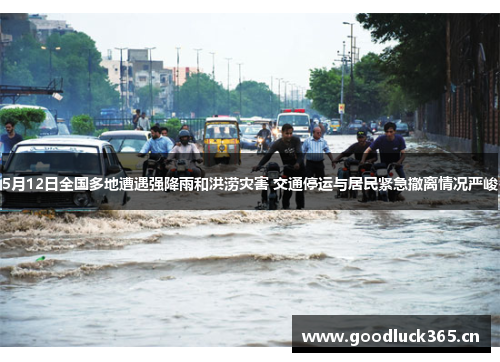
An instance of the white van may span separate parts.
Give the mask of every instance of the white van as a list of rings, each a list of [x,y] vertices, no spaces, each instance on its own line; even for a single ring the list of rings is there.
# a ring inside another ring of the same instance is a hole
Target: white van
[[[309,114],[305,113],[305,109],[287,109],[282,111],[282,113],[278,114],[277,120],[276,127],[279,133],[277,138],[281,137],[281,129],[284,124],[291,124],[293,127],[293,135],[299,137],[302,143],[310,136],[310,121]]]

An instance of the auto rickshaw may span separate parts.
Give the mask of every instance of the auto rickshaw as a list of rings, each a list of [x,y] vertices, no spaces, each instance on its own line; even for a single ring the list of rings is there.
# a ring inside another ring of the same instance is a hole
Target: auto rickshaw
[[[212,117],[206,119],[204,130],[204,166],[211,166],[219,164],[241,164],[241,153],[239,128],[237,119],[233,117]]]

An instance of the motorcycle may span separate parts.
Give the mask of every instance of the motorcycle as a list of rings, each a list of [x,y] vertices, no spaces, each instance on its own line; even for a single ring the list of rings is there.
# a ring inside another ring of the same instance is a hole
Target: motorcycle
[[[274,162],[269,162],[265,167],[261,168],[263,175],[267,177],[268,181],[268,186],[266,190],[262,190],[261,195],[261,202],[258,202],[257,210],[277,210],[279,202],[278,194],[275,189],[276,187],[276,180],[281,178],[282,172],[279,165]]]
[[[150,154],[150,155],[147,161],[146,176],[147,177],[163,177],[165,173],[164,162],[164,157],[160,155],[156,154]]]
[[[170,170],[172,176],[170,177],[191,177],[193,173],[193,171],[189,166],[189,161],[185,159],[177,159],[179,160],[174,160],[175,164],[174,165]]]
[[[337,178],[342,179],[348,180],[352,177],[359,177],[361,174],[360,167],[361,169],[364,165],[360,165],[360,161],[353,158],[343,158],[338,161],[340,162],[344,161],[344,167],[339,169],[337,174]],[[337,198],[352,198],[356,199],[358,196],[358,190],[351,190],[348,188],[344,191],[337,190]]]
[[[363,183],[365,186],[367,177],[377,177],[376,181],[377,191],[373,190],[372,188],[366,189],[363,186],[363,197],[361,202],[375,201],[379,200],[385,202],[391,201],[392,202],[396,201],[400,191],[394,190],[393,172],[391,172],[395,165],[394,163],[387,165],[384,163],[375,163],[371,165],[371,170],[362,170]],[[392,179],[388,182],[389,187],[386,189],[381,189],[383,182],[388,178]]]
[[[258,137],[257,140],[256,144],[257,148],[257,154],[262,154],[267,153],[267,149],[264,148],[269,148],[269,143],[266,145],[266,142],[264,138],[262,137]],[[271,141],[269,140],[268,140],[268,142]]]

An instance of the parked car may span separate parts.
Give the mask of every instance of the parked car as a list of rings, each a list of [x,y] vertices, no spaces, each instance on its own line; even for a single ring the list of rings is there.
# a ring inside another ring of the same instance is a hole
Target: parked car
[[[2,206],[0,211],[7,212],[39,211],[68,212],[86,212],[95,211],[105,204],[116,206],[124,205],[128,200],[126,191],[113,191],[103,187],[91,191],[90,183],[85,187],[75,190],[77,178],[82,179],[86,177],[90,179],[99,178],[104,186],[107,179],[128,177],[119,162],[113,146],[108,142],[86,138],[52,138],[48,137],[19,142],[13,149],[11,154],[5,165],[0,166],[0,170],[3,174]],[[53,191],[48,189],[49,181],[52,186],[70,182],[73,186],[65,190],[59,188]],[[18,180],[23,177],[24,190],[14,187],[13,176]]]
[[[114,148],[123,167],[128,171],[141,170],[142,173],[144,159],[137,156],[143,146],[151,137],[150,131],[125,130],[123,131],[111,131],[102,133],[99,137],[100,140],[108,141]]]
[[[362,125],[362,123],[351,123],[350,125],[349,123],[347,130],[347,134],[356,134],[361,127]]]
[[[45,114],[45,118],[43,122],[39,125],[38,130],[38,136],[54,135],[58,134],[58,127],[56,121],[54,117],[47,108],[38,106],[29,105],[13,104],[2,106],[2,110],[5,109],[26,108],[39,109],[43,110]],[[16,133],[21,133],[20,125],[16,125]]]
[[[397,134],[401,134],[403,136],[409,136],[409,129],[408,124],[401,122],[400,122],[396,124],[396,132]]]
[[[256,143],[257,139],[256,136],[258,132],[262,129],[262,126],[251,126],[246,128],[243,132],[241,138],[241,145],[243,149],[256,149],[257,147]]]

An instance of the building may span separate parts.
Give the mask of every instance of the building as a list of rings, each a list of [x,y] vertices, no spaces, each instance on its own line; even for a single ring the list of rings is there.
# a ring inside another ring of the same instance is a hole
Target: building
[[[48,37],[55,33],[59,33],[61,36],[67,33],[76,32],[73,28],[67,24],[65,20],[47,20],[47,15],[34,14],[30,14],[28,19],[30,23],[34,26],[35,30],[36,37],[38,41],[45,44]]]
[[[120,60],[112,60],[109,52],[107,59],[102,59],[101,66],[107,69],[109,79],[112,84],[116,85],[116,89],[120,92],[124,101],[124,105],[127,110],[139,108],[139,104],[138,89],[150,86],[150,78],[152,82],[152,87],[160,89],[160,93],[154,98],[153,102],[154,114],[163,113],[168,116],[172,114],[173,108],[174,86],[172,70],[163,68],[163,61],[153,60],[148,59],[148,49],[127,49],[127,59],[122,61],[122,74],[120,74]],[[120,90],[120,77],[122,77],[123,85]],[[145,109],[146,113],[150,113],[151,110]]]
[[[190,76],[197,73],[197,67],[179,67],[178,70],[179,70],[177,75],[177,67],[168,67],[165,69],[170,69],[173,73],[174,81],[175,85],[181,86],[185,83],[189,76]],[[200,69],[200,73],[203,73],[203,69],[201,67]],[[177,82],[177,78],[178,76],[178,80]]]

